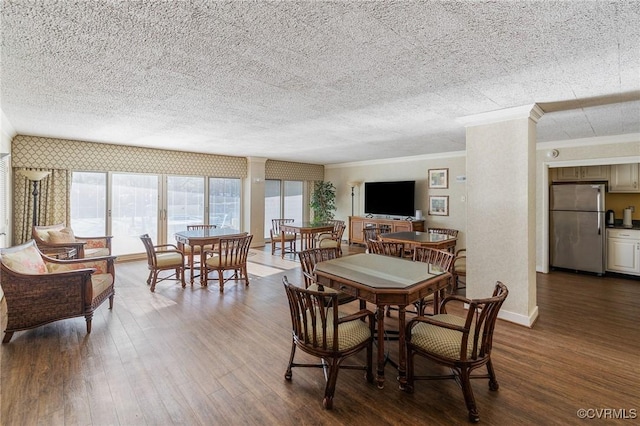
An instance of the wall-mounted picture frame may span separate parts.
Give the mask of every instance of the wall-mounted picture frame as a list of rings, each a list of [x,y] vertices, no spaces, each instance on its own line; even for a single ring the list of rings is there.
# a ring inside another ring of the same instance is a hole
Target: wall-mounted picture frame
[[[429,215],[433,215],[448,216],[449,214],[449,196],[429,196]]]
[[[448,169],[447,168],[443,169],[428,169],[428,188],[443,189],[448,188]]]

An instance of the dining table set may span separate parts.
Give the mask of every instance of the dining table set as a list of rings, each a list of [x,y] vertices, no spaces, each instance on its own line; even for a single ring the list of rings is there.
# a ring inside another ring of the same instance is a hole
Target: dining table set
[[[332,223],[319,223],[308,221],[303,221],[301,222],[283,223],[280,225],[281,229],[281,239],[282,247],[284,247],[285,241],[285,235],[290,234],[300,235],[300,251],[301,251],[316,247],[317,237],[320,234],[333,231],[335,225]],[[282,250],[281,257],[284,258],[285,254],[285,250]]]
[[[236,237],[245,235],[245,233],[233,228],[211,228],[207,229],[197,229],[181,231],[175,233],[178,249],[185,253],[185,245],[193,247],[188,252],[188,262],[190,266],[190,283],[193,284],[195,277],[200,277],[201,285],[205,284],[205,265],[204,261],[205,253],[205,247],[210,247],[215,245],[219,242],[221,238],[230,237]],[[201,258],[199,264],[199,272],[197,275],[194,270],[194,252],[199,254]]]
[[[399,384],[402,389],[406,383],[406,354],[404,350],[405,342],[406,307],[432,294],[434,298],[434,314],[438,312],[440,291],[449,285],[452,274],[428,263],[416,262],[403,258],[364,253],[360,253],[318,263],[315,268],[315,274],[319,285],[329,287],[349,294],[360,300],[362,306],[367,302],[376,305],[377,315],[377,384],[380,388],[384,387],[385,377],[384,372],[385,364],[391,359],[386,355],[384,311],[386,306],[391,305],[398,307],[398,349],[397,362],[391,362],[397,367]],[[190,278],[192,285],[199,272],[201,283],[204,282],[204,261],[200,261],[199,271],[194,270],[193,256],[199,254],[204,257],[205,247],[217,244],[221,238],[239,236],[245,234],[236,229],[228,228],[214,228],[182,231],[175,233],[178,248],[183,251],[185,244],[198,249],[189,251]],[[403,242],[409,246],[420,246],[448,250],[453,250],[457,238],[446,235],[415,231],[380,234],[379,238],[383,241]],[[282,226],[282,236],[286,233],[298,233],[301,237],[301,251],[316,247],[316,235],[325,232],[332,232],[334,225],[330,223],[294,222]]]
[[[364,253],[360,253],[318,263],[315,268],[316,279],[321,288],[326,286],[353,296],[360,300],[362,308],[366,301],[376,305],[377,331],[377,357],[376,380],[379,388],[383,388],[385,381],[385,365],[392,359],[387,356],[385,342],[388,332],[385,328],[385,307],[389,305],[398,306],[398,349],[397,362],[392,362],[397,368],[399,385],[402,390],[406,384],[406,362],[405,341],[406,307],[432,294],[434,298],[434,314],[438,313],[440,291],[449,285],[451,273],[428,263],[416,262],[404,258]]]

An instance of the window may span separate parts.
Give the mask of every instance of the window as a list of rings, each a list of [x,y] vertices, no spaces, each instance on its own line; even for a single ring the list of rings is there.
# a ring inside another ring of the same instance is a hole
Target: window
[[[241,225],[240,214],[241,186],[241,180],[236,178],[209,178],[209,224],[213,224],[219,227],[228,227],[236,229],[240,229]]]
[[[284,200],[283,198],[284,206],[284,218],[291,218],[298,222],[303,221],[303,182],[299,181],[284,181]]]
[[[185,230],[188,225],[205,223],[204,216],[204,185],[205,181],[203,177],[175,176],[167,176],[167,241],[170,241],[174,234],[179,231]]]
[[[112,195],[111,200],[112,218],[112,251],[114,255],[118,255],[144,252],[144,247],[139,237],[143,234],[149,234],[154,242],[158,245],[158,198],[159,192],[157,175],[130,174],[112,173]]]
[[[220,227],[230,227],[241,230],[241,179],[233,178],[207,178],[203,176],[187,176],[115,173],[73,172],[71,192],[71,225],[77,235],[93,236],[112,235],[112,253],[119,256],[144,253],[144,248],[139,237],[143,234],[149,234],[155,244],[175,244],[174,234],[192,224],[214,224]]]
[[[281,180],[265,180],[265,198],[264,215],[265,224],[264,226],[265,238],[270,238],[270,230],[272,226],[272,219],[277,219],[281,218]]]
[[[73,172],[72,176],[70,202],[71,209],[70,216],[70,226],[78,236],[102,236],[107,234],[107,207],[106,203],[107,199],[107,174],[96,172]]]
[[[271,219],[284,218],[293,219],[297,222],[303,221],[303,210],[304,186],[302,181],[265,180],[265,238],[270,238],[270,231],[272,224]]]

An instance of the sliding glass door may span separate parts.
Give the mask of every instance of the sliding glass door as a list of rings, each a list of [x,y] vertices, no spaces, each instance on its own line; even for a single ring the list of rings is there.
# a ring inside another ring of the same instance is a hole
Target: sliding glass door
[[[78,236],[102,236],[108,234],[107,225],[107,173],[101,172],[72,172],[72,179],[70,201],[71,210],[70,215],[70,226]]]
[[[149,234],[155,244],[158,244],[159,180],[158,175],[112,173],[111,219],[112,251],[114,255],[120,255],[144,252],[144,247],[139,237],[143,234]]]
[[[265,180],[265,238],[270,238],[270,231],[272,223],[272,219],[278,219],[282,218],[293,219],[297,222],[303,221],[304,203],[304,186],[302,181]]]
[[[241,178],[206,178],[202,176],[188,176],[87,172],[73,172],[71,190],[71,212],[70,225],[76,234],[82,236],[95,236],[112,235],[112,254],[120,256],[143,253],[144,248],[139,238],[141,234],[149,234],[155,244],[175,244],[174,234],[187,228],[191,224],[214,224],[220,227],[230,227],[241,230]]]
[[[175,233],[186,229],[187,225],[204,224],[205,210],[204,202],[205,186],[205,177],[177,176],[167,176],[167,194],[166,201],[167,209],[167,240],[170,244],[175,242],[171,240]]]
[[[240,230],[241,223],[240,218],[241,180],[236,178],[209,178],[209,224],[213,224],[219,227],[236,229]]]

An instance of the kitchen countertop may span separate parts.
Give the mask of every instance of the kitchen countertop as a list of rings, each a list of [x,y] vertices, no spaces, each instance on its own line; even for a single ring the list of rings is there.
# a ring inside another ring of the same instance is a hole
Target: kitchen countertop
[[[632,226],[631,228],[625,227],[623,226],[621,220],[619,224],[617,220],[616,223],[614,226],[611,226],[607,225],[606,227],[610,229],[629,229],[640,230],[640,221],[632,221]]]

